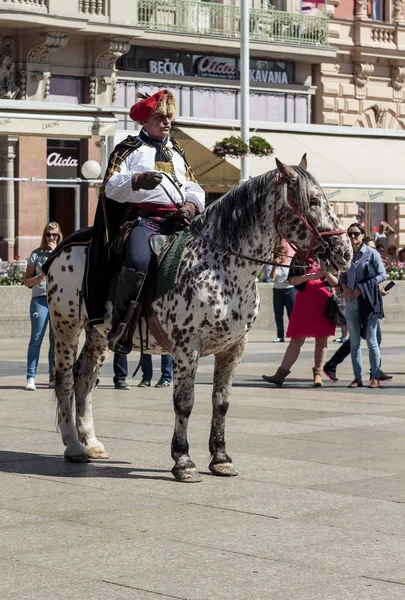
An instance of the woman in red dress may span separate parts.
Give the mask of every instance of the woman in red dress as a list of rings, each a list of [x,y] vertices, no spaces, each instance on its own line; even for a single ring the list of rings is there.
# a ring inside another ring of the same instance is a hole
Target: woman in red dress
[[[298,263],[293,261],[289,274],[288,281],[298,289],[286,336],[291,338],[289,345],[286,350],[283,360],[274,376],[262,376],[265,381],[281,387],[291,368],[297,360],[303,345],[307,337],[315,337],[313,377],[314,386],[322,387],[322,370],[326,361],[328,337],[335,334],[335,326],[324,315],[327,302],[330,292],[327,286],[336,287],[339,281],[334,275],[320,271],[319,265],[312,265],[308,273],[302,274],[302,269]]]

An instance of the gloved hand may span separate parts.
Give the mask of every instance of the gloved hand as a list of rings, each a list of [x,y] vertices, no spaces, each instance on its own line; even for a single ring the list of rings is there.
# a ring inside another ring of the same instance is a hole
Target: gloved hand
[[[135,192],[141,189],[147,190],[151,190],[156,188],[162,180],[163,176],[160,172],[150,171],[138,174],[134,174],[132,178],[132,188]]]
[[[196,205],[194,203],[190,202],[185,202],[185,204],[179,209],[178,213],[180,217],[187,221],[191,222],[194,217],[198,214],[198,209]]]

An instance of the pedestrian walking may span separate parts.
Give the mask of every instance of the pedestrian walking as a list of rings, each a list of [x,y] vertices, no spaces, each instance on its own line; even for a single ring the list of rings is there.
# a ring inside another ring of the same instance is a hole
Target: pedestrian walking
[[[379,226],[378,231],[374,232],[373,236],[377,249],[380,243],[383,247],[385,252],[388,246],[388,237],[395,233],[394,228],[385,221],[381,221]]]
[[[287,337],[291,337],[290,341],[281,364],[276,373],[272,376],[262,375],[265,381],[281,387],[290,370],[298,358],[302,347],[307,337],[315,337],[315,342],[313,376],[313,385],[321,388],[323,367],[326,360],[328,337],[335,334],[335,326],[324,315],[330,292],[327,287],[335,287],[338,283],[337,277],[331,274],[322,272],[318,266],[313,263],[310,272],[303,274],[302,268],[303,264],[294,259],[291,264],[288,281],[297,288],[297,294],[287,330]]]
[[[351,356],[354,375],[354,379],[349,387],[354,388],[363,387],[362,373],[361,335],[364,335],[368,345],[371,374],[369,388],[379,388],[380,352],[377,337],[378,319],[383,318],[383,309],[381,293],[378,284],[386,279],[386,272],[381,258],[378,252],[365,244],[365,229],[360,225],[354,223],[348,227],[348,233],[353,249],[353,258],[351,266],[347,272],[341,274],[339,279],[345,298],[345,313],[350,339]]]
[[[24,277],[24,285],[32,289],[32,294],[30,306],[31,333],[27,356],[27,381],[25,389],[31,391],[36,391],[36,377],[41,345],[46,331],[49,320],[49,312],[46,291],[46,277],[42,270],[43,265],[52,252],[63,239],[63,236],[59,224],[53,221],[45,226],[42,236],[40,246],[32,251],[27,263],[26,271]],[[48,353],[49,375],[49,387],[54,387],[53,375],[52,374],[54,355],[53,350],[53,336],[51,327],[49,327],[49,349]]]
[[[157,388],[169,387],[171,385],[173,376],[172,373],[172,357],[168,354],[161,354],[161,374],[159,379],[155,386]],[[144,353],[142,356],[141,364],[142,378],[137,387],[150,387],[153,376],[153,370],[152,355]]]
[[[273,291],[273,307],[277,331],[277,337],[272,341],[276,343],[285,342],[284,329],[284,309],[286,309],[289,320],[292,312],[297,291],[293,285],[287,281],[291,259],[287,253],[287,248],[284,246],[278,246],[275,251],[273,262],[278,263],[271,268],[270,279],[274,280]]]

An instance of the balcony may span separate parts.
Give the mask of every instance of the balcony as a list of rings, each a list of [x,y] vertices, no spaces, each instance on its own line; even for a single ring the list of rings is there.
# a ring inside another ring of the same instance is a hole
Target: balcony
[[[240,28],[241,10],[239,6],[232,6],[194,0],[138,0],[138,27],[148,30],[230,38],[240,38]],[[274,10],[251,9],[249,14],[250,26],[250,41],[269,42],[317,46],[328,46],[329,42],[328,31],[328,17],[323,15],[311,16]]]
[[[104,0],[0,0],[0,13],[4,26],[32,27],[46,25],[91,32],[95,28],[102,26],[104,32],[110,31],[118,35],[126,34],[138,36],[142,30],[203,36],[240,39],[240,6],[232,6],[196,0],[140,0],[136,1],[118,0],[111,2]],[[312,16],[275,10],[250,9],[250,37],[252,41],[270,43],[324,47],[329,47],[328,17],[323,15]]]

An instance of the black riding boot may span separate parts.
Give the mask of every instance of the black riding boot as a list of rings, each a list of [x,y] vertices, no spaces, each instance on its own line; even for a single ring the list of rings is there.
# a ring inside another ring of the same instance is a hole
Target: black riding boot
[[[108,336],[108,346],[110,350],[120,354],[129,354],[132,349],[132,338],[139,316],[141,305],[138,298],[145,275],[145,274],[124,266],[118,278],[116,289],[112,319],[112,328]]]

